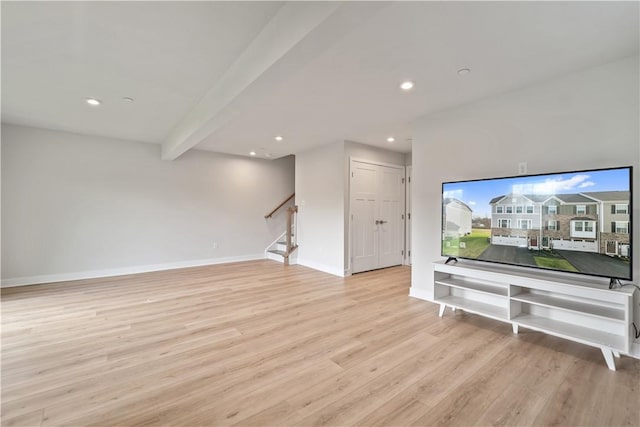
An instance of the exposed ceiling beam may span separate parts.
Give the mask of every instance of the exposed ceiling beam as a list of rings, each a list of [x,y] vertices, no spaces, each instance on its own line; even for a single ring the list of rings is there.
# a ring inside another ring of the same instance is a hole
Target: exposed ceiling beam
[[[183,120],[174,128],[162,146],[162,159],[173,160],[191,148],[228,120],[230,114],[222,114],[227,106],[277,61],[285,55],[317,26],[336,10],[341,4],[334,2],[309,3],[303,2],[285,3],[247,48],[232,65],[223,76],[202,98]]]
[[[198,103],[171,132],[162,145],[162,158],[166,160],[174,160],[231,120],[236,112],[254,96],[259,96],[271,85],[281,83],[284,76],[301,68],[320,52],[337,42],[362,21],[386,6],[384,2],[365,3],[317,2],[293,2],[284,4],[264,28],[215,85],[211,87]]]

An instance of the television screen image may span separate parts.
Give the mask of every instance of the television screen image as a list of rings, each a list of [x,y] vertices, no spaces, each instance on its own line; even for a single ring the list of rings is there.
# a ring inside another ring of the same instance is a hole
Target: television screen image
[[[632,208],[631,167],[615,168],[442,183],[442,256],[452,257],[599,276],[625,280],[632,280],[631,251]]]

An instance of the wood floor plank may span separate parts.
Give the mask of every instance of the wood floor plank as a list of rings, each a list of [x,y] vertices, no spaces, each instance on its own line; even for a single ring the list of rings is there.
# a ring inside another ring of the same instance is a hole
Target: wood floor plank
[[[32,412],[25,413],[19,416],[11,418],[3,419],[1,424],[5,427],[37,427],[41,426],[42,421],[43,417],[44,409],[39,409]]]
[[[7,289],[2,289],[2,382],[1,423],[7,426],[285,426],[532,425],[640,425],[640,409],[637,403],[640,361],[624,357],[617,361],[618,372],[609,372],[598,350],[524,329],[514,336],[509,325],[459,310],[438,318],[438,305],[408,297],[411,268],[397,267],[340,278],[299,266],[287,266],[264,260]]]

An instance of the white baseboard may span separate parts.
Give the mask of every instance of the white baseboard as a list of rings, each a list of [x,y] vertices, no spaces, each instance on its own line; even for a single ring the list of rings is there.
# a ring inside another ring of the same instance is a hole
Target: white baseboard
[[[431,293],[426,290],[417,288],[412,286],[410,289],[409,296],[412,297],[428,301],[433,302],[432,296]]]
[[[11,287],[78,280],[99,278],[150,272],[202,266],[245,261],[264,259],[264,253],[238,256],[215,258],[211,259],[193,260],[159,264],[137,266],[109,269],[46,275],[29,276],[14,278],[2,279],[1,283],[1,287]]]
[[[344,270],[337,268],[332,267],[319,263],[311,261],[298,258],[296,264],[300,265],[340,277],[344,277]]]

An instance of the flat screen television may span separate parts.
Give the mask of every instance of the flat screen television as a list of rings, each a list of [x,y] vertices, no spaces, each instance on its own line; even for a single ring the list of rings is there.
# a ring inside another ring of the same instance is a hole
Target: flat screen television
[[[441,253],[445,257],[458,258],[605,277],[613,279],[632,280],[632,167],[613,168],[450,182],[442,183],[442,230]]]

